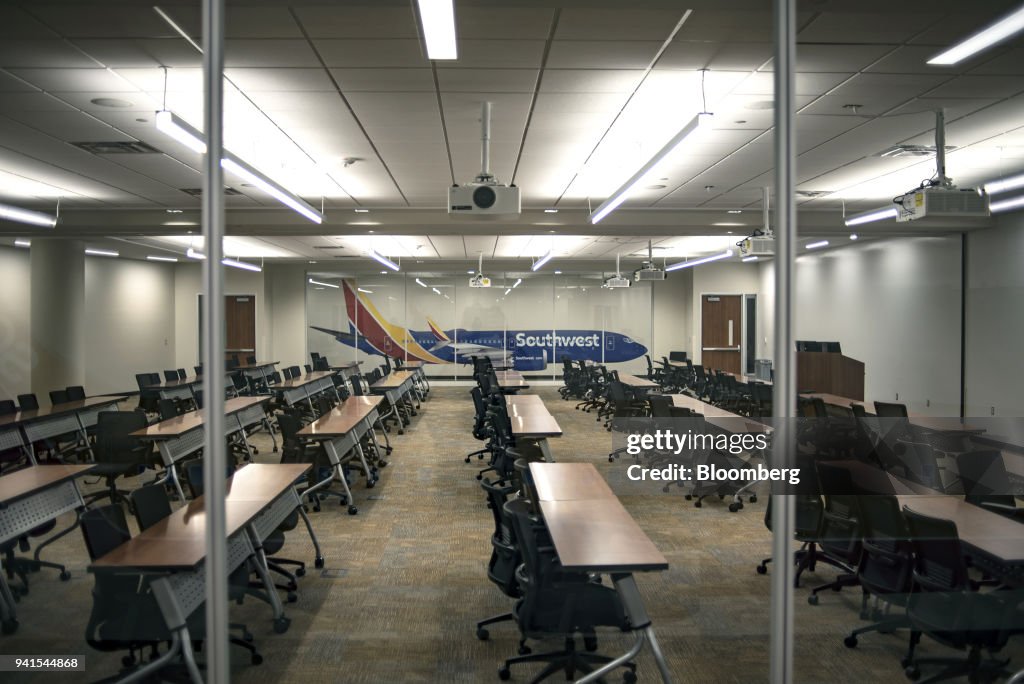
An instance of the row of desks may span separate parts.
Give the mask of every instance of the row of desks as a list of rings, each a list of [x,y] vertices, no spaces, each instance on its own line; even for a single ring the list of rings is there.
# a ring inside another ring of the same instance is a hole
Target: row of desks
[[[562,430],[541,399],[538,395],[523,395],[513,394],[504,397],[511,426],[511,433],[516,440],[535,440],[544,455],[546,462],[554,461],[547,438],[563,436]]]
[[[101,396],[63,403],[28,411],[20,411],[0,417],[0,450],[21,448],[31,463],[36,464],[31,444],[71,433],[77,434],[91,453],[91,449],[87,437],[87,429],[96,424],[98,414],[125,399],[125,396]]]

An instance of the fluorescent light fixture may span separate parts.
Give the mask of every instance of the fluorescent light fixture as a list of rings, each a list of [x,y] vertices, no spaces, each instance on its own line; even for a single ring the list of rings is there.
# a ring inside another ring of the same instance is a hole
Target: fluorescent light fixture
[[[696,266],[731,257],[734,252],[730,249],[721,253],[701,258],[674,264],[665,268],[665,272],[673,271]]]
[[[825,240],[821,240],[805,245],[805,249],[811,250],[821,248],[829,245],[829,241]]]
[[[471,274],[469,275],[475,274],[475,270],[471,270],[473,269],[467,271],[467,274]]]
[[[372,294],[373,292],[372,290],[364,289],[366,288],[357,287],[358,291],[363,293]]]
[[[376,260],[380,263],[395,271],[399,271],[400,269],[399,265],[387,258],[381,255],[373,249],[368,250],[368,256]]]
[[[990,206],[990,211],[993,213],[997,213],[1020,207],[1024,207],[1024,196],[1017,196],[1009,199],[991,203]]]
[[[228,266],[245,270],[256,272],[262,272],[262,267],[256,264],[251,263],[228,258],[223,258],[221,261],[222,265]]]
[[[506,296],[510,293],[512,288],[505,289],[504,296]]]
[[[742,258],[741,261],[745,263],[748,263],[758,261],[758,256],[747,256],[749,257]]]
[[[311,221],[318,224],[322,223],[323,219],[322,214],[302,200],[256,170],[241,160],[227,155],[221,161],[222,168],[238,176],[252,184]]]
[[[197,226],[199,222],[187,221],[166,221],[161,224],[167,226]]]
[[[1024,7],[1021,7],[991,25],[929,59],[927,63],[931,65],[954,65],[974,55],[1011,37],[1024,29]]]
[[[559,212],[559,209],[555,208],[548,208],[544,210],[544,213],[554,214]]]
[[[27,240],[15,240],[13,244],[17,247],[29,248],[31,246],[31,242]]]
[[[310,284],[319,285],[317,286],[327,287],[335,289],[339,289],[339,285],[320,281],[316,280],[312,278],[309,278],[308,281]]]
[[[416,278],[415,281],[420,286],[425,288],[428,287],[427,285],[418,278]]]
[[[24,209],[6,204],[0,204],[0,219],[16,222],[24,223],[46,227],[55,227],[57,221],[56,217],[43,213]]]
[[[562,271],[560,270],[556,270],[555,269],[554,274],[558,275],[562,274]]]
[[[532,271],[536,271],[543,267],[546,263],[552,259],[553,255],[553,251],[549,250],[546,254],[533,264],[531,268]]]
[[[730,227],[745,226],[745,223],[737,222],[716,222],[711,225],[722,227]]]
[[[146,257],[149,261],[168,262],[177,262],[178,258],[172,257],[150,255]]]
[[[522,278],[520,278],[516,280],[516,281],[512,286],[513,289],[517,287],[521,284],[522,280]]]
[[[114,257],[119,257],[119,252],[108,250],[90,248],[86,248],[84,251],[87,255],[99,256]]]
[[[186,255],[188,258],[200,260],[205,260],[206,258],[205,254],[201,253],[190,247],[186,250]]]
[[[735,209],[733,210],[728,210],[727,213],[732,214],[741,214],[742,212],[742,210]]]
[[[202,133],[168,110],[156,111],[155,118],[157,129],[199,154],[205,154],[208,149]]]
[[[369,213],[370,211],[369,209],[361,208],[358,208],[354,209],[355,214],[356,213]]]
[[[323,216],[305,202],[235,156],[225,150],[221,163],[222,168],[248,182],[310,220],[318,224],[322,223]],[[156,125],[158,129],[199,154],[206,154],[207,148],[204,135],[168,110],[156,111]]]
[[[850,241],[855,241],[859,239],[859,235],[855,233],[851,233],[849,237]]]
[[[990,195],[1024,187],[1024,174],[1020,174],[1012,177],[990,182],[984,185],[984,191]]]
[[[439,295],[442,293],[435,287],[433,287],[431,288],[434,293]]]
[[[457,60],[457,48],[453,0],[418,0],[419,13],[422,25],[428,57],[432,60]]]
[[[707,129],[711,122],[711,115],[707,113],[699,113],[671,139],[642,167],[591,214],[588,219],[591,224],[596,224],[622,204],[641,184],[649,172],[658,164],[672,153],[692,134],[700,129]]]
[[[887,208],[875,210],[868,212],[859,214],[845,219],[845,226],[851,226],[862,225],[862,224],[894,218],[898,217],[898,212],[897,207],[893,206]]]

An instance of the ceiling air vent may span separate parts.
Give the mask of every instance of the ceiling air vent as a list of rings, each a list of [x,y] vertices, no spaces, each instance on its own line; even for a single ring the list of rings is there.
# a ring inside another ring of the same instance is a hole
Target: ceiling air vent
[[[930,157],[935,155],[937,148],[933,145],[899,144],[886,149],[876,154],[875,156],[886,158],[913,157]],[[945,146],[947,154],[957,149],[957,146]]]
[[[116,141],[112,142],[84,142],[70,143],[74,146],[85,151],[98,155],[113,154],[147,154],[162,153],[158,149],[146,143],[139,141]]]
[[[181,191],[189,195],[196,197],[200,197],[202,194],[202,188],[182,188]],[[230,187],[224,187],[224,194],[228,196],[239,196],[243,194],[239,191]]]
[[[812,199],[818,198],[832,194],[833,191],[809,190],[798,190],[794,193],[801,198]]]

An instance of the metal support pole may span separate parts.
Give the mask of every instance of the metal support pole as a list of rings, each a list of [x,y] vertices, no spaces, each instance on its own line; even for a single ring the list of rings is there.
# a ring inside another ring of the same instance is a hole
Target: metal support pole
[[[202,364],[206,370],[203,375],[205,440],[204,445],[204,507],[206,515],[206,634],[207,679],[215,684],[227,684],[229,678],[227,557],[225,487],[226,457],[225,378],[223,370],[225,364],[223,258],[222,242],[225,218],[221,162],[223,149],[224,0],[202,0],[202,30],[204,98],[204,128],[207,144],[202,181],[202,207],[203,229],[207,258],[203,263],[203,337]]]
[[[936,174],[938,184],[946,188],[951,187],[952,182],[946,175],[945,132],[945,122],[944,109],[940,108],[936,110],[935,141],[936,149]]]
[[[773,405],[774,415],[779,418],[773,440],[773,467],[792,467],[795,451],[796,378],[794,343],[794,309],[793,304],[797,226],[795,198],[795,107],[794,92],[796,53],[796,0],[774,0],[775,28],[775,64],[774,81],[775,103],[774,139],[776,200],[775,205],[776,256],[775,261],[775,321],[774,344],[775,372]],[[794,568],[791,548],[795,525],[795,495],[774,495],[772,503],[773,557],[775,561],[771,584],[770,621],[770,681],[774,684],[789,684],[793,679],[793,596]]]
[[[482,142],[481,153],[481,172],[479,178],[485,180],[491,178],[490,169],[490,147],[489,149],[491,134],[491,102],[484,102],[482,105],[481,122],[481,138]]]

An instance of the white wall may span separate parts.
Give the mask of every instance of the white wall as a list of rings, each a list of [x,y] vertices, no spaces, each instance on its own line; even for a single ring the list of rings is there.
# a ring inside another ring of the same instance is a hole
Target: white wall
[[[0,289],[0,399],[15,399],[17,395],[30,391],[31,376],[30,329],[30,289],[31,277],[29,251],[25,249],[0,247],[0,273],[3,279],[3,285]]]
[[[961,250],[959,234],[951,237],[902,238],[864,243],[798,257],[796,271],[796,339],[840,341],[844,354],[865,363],[865,398],[905,402],[913,410],[925,413],[959,415],[960,307]],[[770,302],[774,296],[773,265],[761,265],[762,301]],[[772,351],[771,325],[765,325],[760,341],[767,337],[766,354]]]
[[[85,257],[85,311],[86,315],[85,346],[86,369],[85,388],[90,395],[136,388],[135,374],[174,368],[174,265],[99,257]]]
[[[266,352],[271,359],[280,361],[282,366],[299,365],[311,362],[308,353],[307,346],[305,293],[306,279],[306,264],[278,264],[265,267],[265,290],[267,298],[267,311],[270,344]]]
[[[967,246],[968,274],[966,341],[966,390],[967,412],[969,416],[1024,416],[1024,364],[1021,360],[1024,335],[1024,212],[999,215],[995,227],[969,233]]]
[[[695,350],[691,343],[693,269],[685,269],[678,272],[668,273],[665,281],[650,283],[653,289],[652,300],[652,314],[653,342],[650,346],[652,359],[659,360],[664,356],[668,356],[670,351],[686,351],[692,359]]]

